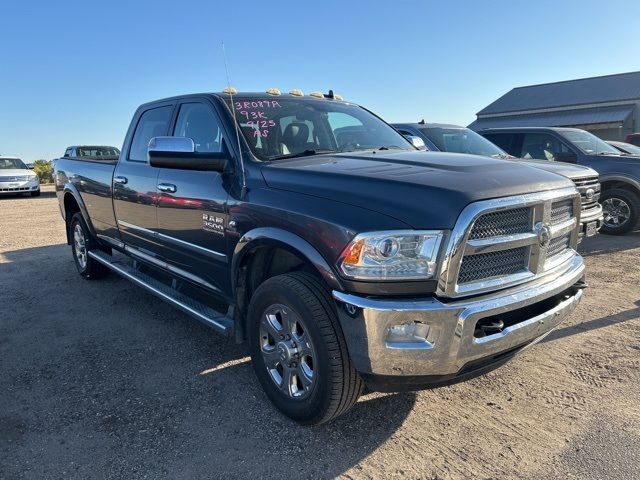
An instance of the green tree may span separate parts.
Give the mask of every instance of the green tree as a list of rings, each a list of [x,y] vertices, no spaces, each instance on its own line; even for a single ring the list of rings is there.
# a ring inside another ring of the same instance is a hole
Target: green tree
[[[37,174],[39,178],[41,183],[51,183],[53,180],[52,176],[53,172],[53,168],[50,162],[44,159],[40,159],[33,162],[33,166],[32,170]]]

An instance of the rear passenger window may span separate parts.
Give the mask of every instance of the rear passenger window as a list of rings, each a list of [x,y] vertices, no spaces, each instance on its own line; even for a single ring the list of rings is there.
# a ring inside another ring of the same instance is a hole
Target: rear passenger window
[[[513,152],[514,144],[514,134],[510,133],[492,133],[482,134],[485,138],[499,147],[503,150],[512,155],[518,156],[520,152]]]
[[[155,137],[167,135],[167,132],[173,107],[171,106],[166,106],[145,111],[140,118],[134,134],[129,154],[129,159],[136,161],[147,161],[148,157],[147,154],[149,141]]]

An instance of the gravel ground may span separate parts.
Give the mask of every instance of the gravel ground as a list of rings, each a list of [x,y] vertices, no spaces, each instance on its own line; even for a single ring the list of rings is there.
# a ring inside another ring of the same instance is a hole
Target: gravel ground
[[[65,237],[54,194],[47,188],[41,198],[0,197],[0,478],[246,478],[250,477],[343,478],[407,477],[412,478],[623,479],[640,478],[640,233],[619,237],[597,236],[581,244],[588,267],[590,289],[575,314],[547,339],[501,369],[470,382],[419,393],[365,395],[350,413],[329,425],[311,428],[297,426],[274,410],[256,382],[244,348],[216,334],[116,275],[90,283],[77,275]]]

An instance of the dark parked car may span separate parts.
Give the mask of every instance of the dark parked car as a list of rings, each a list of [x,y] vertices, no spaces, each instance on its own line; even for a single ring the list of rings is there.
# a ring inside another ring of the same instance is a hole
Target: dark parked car
[[[633,134],[628,134],[625,139],[625,142],[628,143],[638,146],[640,146],[640,133],[631,133]]]
[[[574,163],[591,167],[599,173],[602,190],[600,201],[603,207],[604,218],[603,233],[616,234],[623,234],[635,229],[640,217],[640,158],[625,155],[596,136],[583,130],[570,128],[546,127],[530,128],[501,128],[480,130],[480,134],[512,155],[525,158]]]
[[[518,158],[507,153],[485,138],[473,131],[465,127],[448,124],[427,123],[423,121],[416,123],[405,123],[393,125],[400,133],[408,137],[419,137],[424,143],[428,150],[478,155],[501,159],[512,160],[561,175],[565,176],[573,181],[581,195],[581,236],[592,236],[601,228],[603,220],[602,206],[598,203],[601,187],[598,181],[598,173],[591,168],[583,166],[537,160],[526,160]]]
[[[640,157],[640,146],[639,146],[624,142],[612,141],[605,141],[610,145],[620,151],[621,153],[633,156]]]
[[[237,93],[222,93],[179,96],[142,105],[134,115],[119,160],[103,161],[63,158],[56,162],[57,193],[76,267],[83,278],[95,279],[112,270],[220,332],[248,345],[254,370],[269,399],[288,416],[302,423],[318,424],[345,413],[368,385],[371,389],[388,391],[424,388],[454,383],[494,369],[549,333],[577,306],[584,288],[584,264],[577,250],[580,195],[567,178],[514,162],[437,152],[419,152],[389,125],[364,108],[321,93]]]

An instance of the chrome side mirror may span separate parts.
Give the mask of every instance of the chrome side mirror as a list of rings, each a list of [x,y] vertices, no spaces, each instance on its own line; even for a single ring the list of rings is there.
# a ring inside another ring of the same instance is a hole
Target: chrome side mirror
[[[406,135],[405,138],[416,148],[420,150],[427,150],[424,140],[421,137],[412,135]]]
[[[162,152],[163,154],[172,153],[195,153],[195,145],[193,139],[186,137],[177,137],[165,136],[163,137],[155,137],[150,140],[148,146],[148,150],[149,158],[156,156],[157,153]]]
[[[153,167],[188,170],[225,172],[230,164],[231,157],[228,151],[220,152],[196,152],[193,139],[186,137],[154,137],[149,141],[148,150],[148,155],[149,165]]]

